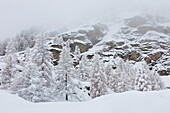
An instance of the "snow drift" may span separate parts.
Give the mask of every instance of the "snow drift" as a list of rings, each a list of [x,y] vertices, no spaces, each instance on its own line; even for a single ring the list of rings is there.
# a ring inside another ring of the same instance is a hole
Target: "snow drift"
[[[163,90],[165,91],[161,91],[157,92],[158,91],[150,92],[143,92],[131,91],[123,93],[112,94],[100,97],[90,101],[84,102],[73,102],[75,103],[69,102],[65,102],[45,103],[40,103],[36,104],[34,103],[28,102],[14,95],[9,94],[4,92],[0,92],[0,101],[1,99],[0,106],[0,112],[3,113],[170,113],[170,90]]]

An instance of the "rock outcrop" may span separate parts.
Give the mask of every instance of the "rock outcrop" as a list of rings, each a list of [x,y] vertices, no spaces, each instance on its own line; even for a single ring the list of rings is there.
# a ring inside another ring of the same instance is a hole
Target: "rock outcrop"
[[[71,31],[63,33],[59,35],[55,38],[62,37],[64,41],[71,40],[71,45],[70,43],[71,51],[72,52],[74,52],[76,46],[80,47],[80,52],[82,53],[86,53],[88,58],[91,60],[95,52],[97,52],[103,57],[104,61],[108,62],[107,58],[115,58],[119,56],[125,60],[130,60],[134,62],[138,62],[144,60],[150,65],[150,69],[156,70],[161,76],[163,76],[170,75],[170,26],[166,26],[164,23],[170,22],[170,21],[166,21],[166,19],[158,17],[157,16],[155,20],[154,21],[152,16],[147,15],[143,16],[137,16],[130,18],[124,20],[124,25],[120,24],[120,25],[116,32],[114,28],[114,32],[111,27],[110,29],[109,26],[111,25],[105,24],[96,24],[83,27],[76,30]],[[60,45],[56,45],[52,43],[51,46],[51,51],[52,51],[54,55],[54,59],[59,59],[59,53],[61,52],[62,46]],[[114,33],[111,35],[109,35],[110,31]],[[99,48],[97,49],[95,51],[95,48]],[[109,41],[108,39],[109,36]]]

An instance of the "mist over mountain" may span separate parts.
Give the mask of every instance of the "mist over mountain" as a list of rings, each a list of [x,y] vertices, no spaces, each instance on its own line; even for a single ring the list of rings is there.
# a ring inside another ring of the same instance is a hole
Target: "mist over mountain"
[[[169,5],[169,0],[127,0],[99,0],[101,1],[93,0],[94,1],[88,0],[47,0],[35,0],[37,1],[32,0],[26,1],[28,0],[10,0],[6,1],[2,0],[0,2],[0,12],[1,16],[0,23],[0,34],[1,38],[0,39],[2,40],[8,37],[13,37],[22,30],[27,29],[34,26],[41,27],[41,29],[45,30],[57,29],[61,29],[65,28],[72,29],[74,28],[90,22],[94,22],[98,21],[118,18],[126,16],[130,14],[142,12],[149,13],[153,15],[166,15],[170,14]]]

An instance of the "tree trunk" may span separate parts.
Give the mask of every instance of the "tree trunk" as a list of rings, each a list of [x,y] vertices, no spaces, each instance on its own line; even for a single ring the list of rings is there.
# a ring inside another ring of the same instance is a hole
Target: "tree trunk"
[[[66,101],[68,101],[68,94],[67,81],[67,74],[66,72],[65,84],[66,96]]]
[[[66,94],[66,101],[68,101],[68,94]]]

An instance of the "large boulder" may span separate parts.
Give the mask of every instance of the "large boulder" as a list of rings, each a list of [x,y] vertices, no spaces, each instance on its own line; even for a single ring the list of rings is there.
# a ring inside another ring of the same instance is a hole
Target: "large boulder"
[[[130,51],[132,52],[128,52],[123,56],[122,54],[122,57],[124,60],[128,60],[139,61],[140,55],[141,57],[140,53],[139,53],[136,51]],[[119,55],[120,56],[121,58],[121,55]]]
[[[81,54],[82,53],[88,51],[92,46],[92,44],[90,43],[84,43],[81,41],[77,41],[75,40],[74,42],[70,44],[71,50],[73,53],[75,51],[75,47],[78,46],[80,49]]]
[[[155,61],[157,61],[160,57],[161,59],[162,53],[161,52],[157,52],[149,55],[152,60]]]
[[[167,70],[161,70],[157,72],[159,73],[158,74],[161,76],[168,76],[169,75]]]
[[[150,56],[149,58],[148,56],[143,59],[145,60],[147,64],[150,64],[151,62]]]

